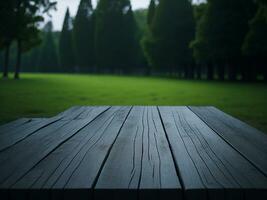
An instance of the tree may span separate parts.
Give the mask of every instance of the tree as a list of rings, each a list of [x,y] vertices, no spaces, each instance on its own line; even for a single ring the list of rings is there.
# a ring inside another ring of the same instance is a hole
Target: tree
[[[22,58],[21,64],[21,68],[26,72],[38,72],[39,68],[39,66],[40,50],[42,45],[38,45],[29,51],[25,53],[23,53]]]
[[[168,72],[173,73],[177,72],[179,68],[187,66],[192,64],[192,53],[190,48],[189,50],[189,42],[193,39],[194,35],[194,24],[193,11],[191,3],[187,0],[161,0],[158,5],[156,11],[151,27],[151,31],[148,32],[147,40],[144,45],[144,48],[149,61],[150,65],[158,69],[163,72]]]
[[[67,9],[65,16],[65,17],[62,30],[60,37],[59,46],[59,53],[61,68],[66,72],[74,72],[75,70],[75,61],[73,47],[73,40],[72,36],[73,26],[72,18],[70,16],[69,9]]]
[[[76,17],[74,21],[74,27],[73,31],[74,41],[74,47],[76,58],[77,65],[79,69],[79,71],[85,72],[92,71],[95,64],[94,49],[94,18],[93,9],[92,5],[91,0],[81,0],[80,3]]]
[[[156,5],[155,0],[151,0],[149,5],[147,17],[147,24],[150,28],[151,26],[152,25],[156,10]]]
[[[197,27],[197,32],[196,36],[194,54],[198,54],[197,58],[203,56],[207,62],[210,67],[212,62],[219,66],[219,75],[220,79],[224,79],[224,67],[228,65],[228,73],[230,81],[236,79],[238,69],[237,66],[242,58],[241,48],[245,35],[248,30],[248,20],[251,19],[254,14],[255,10],[254,0],[223,0],[225,1],[217,0],[208,0],[207,7],[203,16]],[[200,52],[204,50],[209,53],[206,53]]]
[[[32,16],[32,13],[26,11],[27,9],[27,3],[26,5],[22,2],[18,2],[17,8],[18,12],[16,14],[16,28],[17,28],[16,32],[17,52],[17,56],[15,68],[15,73],[14,78],[19,80],[19,76],[21,64],[21,56],[22,52],[26,52],[36,45],[40,44],[41,41],[39,35],[39,31],[36,26],[36,23],[42,21],[41,17],[37,16]]]
[[[60,71],[58,63],[58,58],[57,54],[56,47],[53,34],[53,25],[51,21],[45,25],[45,26],[43,30],[45,35],[44,38],[43,44],[41,50],[41,52],[39,60],[39,70],[43,72],[58,72]]]
[[[148,47],[149,43],[149,37],[151,33],[151,28],[154,18],[156,10],[156,5],[155,0],[151,0],[149,6],[146,17],[146,28],[144,29],[143,38],[141,40],[141,45],[144,56],[145,57],[149,58],[149,54],[148,56],[146,49]],[[151,66],[148,65],[147,68],[146,73],[147,75],[151,75]]]
[[[138,73],[149,75],[151,74],[150,71],[144,52],[142,48],[142,44],[147,30],[147,18],[148,10],[146,9],[138,9],[134,11],[134,14],[135,20],[137,24],[137,33],[138,31],[137,37],[137,41],[138,51],[136,55],[136,66],[137,66],[135,70]]]
[[[259,70],[264,73],[264,77],[266,81],[267,79],[267,61],[266,57],[267,53],[267,37],[266,39],[267,31],[267,19],[266,15],[267,11],[267,3],[264,1],[259,1],[258,4],[258,9],[254,17],[250,22],[249,24],[250,28],[249,32],[248,32],[244,41],[243,47],[242,47],[244,55],[250,57],[256,64],[261,66],[265,68]],[[252,66],[246,66],[248,67],[243,70],[243,76],[245,80],[249,80],[256,79],[255,67],[257,68],[257,66],[254,67]]]
[[[200,79],[202,78],[202,66],[206,63],[208,63],[209,57],[209,52],[207,48],[207,44],[205,44],[205,38],[204,40],[205,32],[205,27],[203,27],[205,18],[204,19],[206,8],[207,10],[207,3],[200,3],[202,4],[194,5],[194,14],[196,25],[196,29],[195,38],[190,44],[190,48],[192,48],[193,52],[193,56],[198,67],[197,68],[197,78]],[[212,79],[213,77],[213,68],[211,67],[212,68],[209,67],[207,71],[208,71],[208,79]]]
[[[8,78],[8,71],[9,61],[10,51],[10,47],[12,43],[15,38],[15,29],[14,31],[15,25],[15,14],[14,10],[15,6],[15,1],[13,0],[9,0],[11,1],[1,1],[0,4],[0,25],[1,23],[0,30],[0,49],[4,49],[4,55],[3,74],[3,78]]]
[[[41,51],[41,46],[42,45],[38,46],[32,49],[30,54],[30,58],[31,62],[30,63],[33,70],[33,71],[38,72],[40,72],[39,66],[39,62]]]
[[[139,35],[138,37],[139,30],[135,18],[129,1],[128,7],[127,5],[128,10],[125,9],[123,13],[124,23],[123,43],[121,48],[125,50],[123,51],[122,64],[122,68],[121,70],[125,73],[129,73],[135,71],[138,64],[138,60],[140,55],[138,55],[141,50],[141,47],[139,43]]]
[[[40,43],[39,32],[37,26],[39,22],[41,22],[44,18],[39,14],[47,12],[56,5],[56,2],[52,2],[49,0],[10,0],[10,4],[8,4],[8,8],[7,12],[7,16],[12,16],[11,19],[13,26],[9,26],[5,27],[7,29],[8,35],[12,37],[17,43],[17,56],[16,63],[14,79],[18,79],[21,65],[21,56],[22,52],[26,52],[32,48],[36,45]],[[1,37],[5,39],[7,37]],[[1,6],[5,4],[4,2]],[[5,20],[9,20],[8,18]]]
[[[147,27],[147,20],[148,10],[146,9],[137,9],[133,11],[135,12],[134,13],[135,19],[141,33],[143,34],[145,31]]]
[[[98,70],[103,71],[120,72],[129,70],[129,66],[133,66],[133,63],[130,63],[132,59],[131,57],[136,45],[133,41],[136,39],[136,23],[132,12],[131,5],[129,0],[100,0],[97,7],[96,12],[96,31],[95,37],[96,59]]]

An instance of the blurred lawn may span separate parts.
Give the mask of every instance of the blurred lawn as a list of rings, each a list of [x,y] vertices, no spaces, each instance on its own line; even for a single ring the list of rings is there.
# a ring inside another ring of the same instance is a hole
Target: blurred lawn
[[[0,124],[22,117],[47,117],[52,116],[74,105],[203,105],[210,105],[215,106],[224,111],[243,120],[252,125],[266,132],[267,132],[267,85],[262,84],[230,83],[199,81],[192,81],[158,78],[128,77],[108,76],[86,75],[59,75],[53,74],[49,75],[39,74],[22,74],[22,79],[18,81],[12,80],[0,80],[0,103],[1,107],[0,118]]]

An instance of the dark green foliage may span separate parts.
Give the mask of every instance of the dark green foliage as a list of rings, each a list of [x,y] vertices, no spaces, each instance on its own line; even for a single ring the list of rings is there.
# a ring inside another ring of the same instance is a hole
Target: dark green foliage
[[[0,48],[5,48],[3,47],[7,44],[5,43],[10,43],[15,37],[16,32],[15,34],[16,16],[14,10],[14,9],[16,5],[16,1],[15,0],[12,0],[8,1],[0,1],[0,25],[1,23],[0,30]]]
[[[123,22],[125,25],[122,38],[123,40],[122,47],[120,47],[124,49],[124,52],[122,56],[122,66],[121,70],[126,73],[128,72],[135,71],[137,66],[138,65],[140,61],[139,54],[141,50],[141,47],[139,43],[140,39],[138,26],[135,19],[134,14],[131,7],[130,2],[129,3],[126,7],[126,8],[128,8],[123,11],[123,16],[124,20]]]
[[[209,61],[209,50],[206,48],[208,47],[205,35],[207,31],[207,28],[205,20],[206,16],[205,15],[206,9],[207,11],[208,4],[204,3],[202,3],[202,4],[194,6],[194,13],[196,24],[196,33],[195,40],[192,41],[190,45],[193,50],[193,55],[195,59],[198,63],[206,62]]]
[[[40,44],[41,40],[40,35],[40,31],[36,25],[37,24],[43,21],[43,17],[39,14],[47,12],[56,5],[56,2],[50,2],[50,0],[16,0],[14,10],[16,18],[15,29],[15,37],[17,41],[17,58],[14,79],[18,79],[19,77],[21,61],[21,54],[28,51],[39,44]]]
[[[197,28],[196,38],[192,45],[194,50],[194,55],[197,60],[201,61],[205,61],[209,63],[215,63],[219,64],[223,67],[227,64],[229,71],[229,78],[233,80],[236,79],[237,69],[238,62],[242,59],[241,48],[244,38],[248,30],[248,22],[254,14],[255,10],[254,0],[223,0],[225,1],[217,0],[208,0],[207,6],[203,15],[198,23]],[[225,70],[219,69],[222,71],[220,77],[223,78],[223,71]]]
[[[19,78],[20,67],[21,63],[21,54],[28,51],[32,48],[40,43],[39,32],[37,25],[39,22],[43,21],[43,17],[39,13],[45,13],[55,6],[56,2],[52,2],[49,0],[10,0],[8,1],[1,1],[0,6],[0,19],[1,26],[0,37],[0,48],[3,47],[6,49],[5,58],[5,62],[4,77],[8,76],[7,75],[7,71],[9,55],[9,51],[12,41],[16,41],[17,47],[17,53],[15,72],[15,79]]]
[[[172,73],[178,70],[178,67],[184,66],[192,63],[192,58],[191,51],[189,48],[189,42],[193,39],[194,35],[194,24],[193,11],[191,3],[187,0],[161,0],[158,4],[154,19],[151,26],[151,29],[148,34],[147,39],[144,43],[144,48],[149,61],[150,65],[164,72],[170,72]]]
[[[139,30],[143,35],[147,26],[147,18],[148,10],[146,9],[136,9],[138,10],[134,10],[134,14],[136,22],[139,28]]]
[[[262,58],[266,57],[267,53],[267,20],[265,17],[265,15],[267,11],[267,6],[260,4],[257,12],[255,16],[250,22],[250,29],[245,39],[244,45],[243,46],[243,50],[246,55],[252,56],[257,58]]]
[[[140,42],[142,50],[142,58],[143,56],[145,60],[146,58],[146,70],[145,70],[147,75],[151,75],[151,66],[148,65],[149,60],[149,56],[146,50],[146,49],[149,44],[149,38],[151,34],[151,26],[155,15],[156,9],[156,7],[155,0],[151,0],[150,3],[149,7],[147,11],[147,13],[144,13],[146,18],[145,19],[145,20],[143,19],[144,22],[146,22],[143,29],[143,33],[141,37]]]
[[[150,3],[148,10],[147,19],[147,25],[150,27],[152,25],[156,10],[156,7],[155,0],[151,0]]]
[[[39,69],[40,68],[39,65],[40,64],[39,61],[41,48],[41,44],[40,46],[35,47],[28,52],[27,52],[22,55],[22,63],[21,63],[23,71],[26,72],[40,72]]]
[[[58,59],[55,42],[54,40],[54,36],[52,32],[53,31],[53,27],[52,22],[48,22],[45,27],[44,30],[44,35],[45,33],[43,44],[41,49],[41,53],[39,59],[39,63],[38,65],[39,71],[44,72],[58,72],[60,71],[58,63]]]
[[[31,65],[27,67],[29,68],[33,70],[33,71],[40,72],[39,67],[40,62],[39,60],[41,52],[41,48],[42,47],[38,46],[34,48],[33,48],[31,52],[30,53],[30,61]]]
[[[138,46],[138,51],[136,55],[136,62],[137,68],[136,66],[135,70],[137,73],[145,74],[149,75],[148,68],[148,64],[144,54],[144,52],[142,48],[141,41],[145,34],[147,29],[147,9],[139,9],[134,11],[134,14],[138,28],[137,40],[136,42]]]
[[[28,51],[23,53],[21,59],[21,67],[23,72],[42,72],[42,66],[45,66],[40,59],[40,55],[43,48],[42,48],[46,42],[46,32],[43,30],[40,34],[39,38],[43,41],[42,44],[36,46]],[[12,71],[14,70],[16,63],[16,52],[17,52],[15,43],[13,43],[10,48],[10,59],[9,70]],[[53,50],[51,51],[56,51],[56,53],[58,48],[59,32],[51,32],[55,46]],[[0,59],[0,70],[2,70],[2,68],[4,60],[4,51],[2,51],[1,54],[3,60],[1,61]],[[57,68],[53,68],[53,72],[54,72],[58,69]],[[47,62],[47,60],[41,59],[45,62]]]
[[[207,43],[208,43],[206,36],[208,25],[206,23],[206,12],[208,5],[207,3],[202,3],[198,5],[194,5],[194,14],[196,25],[196,29],[195,38],[190,44],[190,48],[192,48],[193,52],[193,56],[195,61],[197,65],[197,76],[200,80],[202,76],[202,70],[203,66],[206,66],[206,70],[207,78],[211,80],[212,78],[213,80],[213,67],[211,63],[210,64],[211,55],[210,51],[209,51]]]
[[[74,27],[73,31],[74,35],[74,46],[77,65],[79,71],[84,72],[92,71],[94,67],[95,63],[94,54],[94,17],[92,5],[91,0],[81,0],[76,17],[74,21]]]
[[[3,71],[4,60],[4,56],[3,51],[0,51],[0,72]]]
[[[136,48],[136,35],[137,33],[136,28],[136,24],[131,7],[130,0],[100,0],[97,7],[96,12],[96,31],[95,38],[96,58],[97,66],[99,71],[108,71],[114,72],[119,71],[124,72],[129,71],[129,68],[135,65],[131,62],[135,59],[131,56],[136,56],[134,52]]]
[[[73,26],[72,18],[70,16],[69,9],[67,9],[65,17],[62,31],[60,36],[59,47],[59,51],[60,63],[62,71],[67,72],[74,72],[75,70],[75,60],[73,48],[73,40],[72,36]]]
[[[11,1],[0,1],[0,46],[0,50],[4,50],[3,57],[3,77],[6,78],[8,77],[9,57],[10,53],[10,47],[13,40],[15,40],[15,30],[16,16],[14,11],[15,3],[17,3],[13,0],[9,0]]]
[[[255,63],[257,68],[259,66],[262,68],[257,71],[263,72],[265,76],[266,81],[267,79],[267,57],[266,59],[267,53],[267,19],[266,15],[267,11],[267,3],[263,2],[259,2],[259,4],[257,12],[253,19],[250,21],[249,26],[250,24],[250,29],[246,36],[243,46],[243,53],[250,58],[253,59],[254,65]],[[253,73],[251,68],[252,66],[251,65],[250,69],[246,69],[247,75],[248,76],[252,75],[247,73]],[[249,79],[249,76],[245,78]]]
[[[2,61],[1,67],[6,78],[8,69],[16,68],[16,78],[20,70],[20,60],[22,56],[23,71],[63,72],[95,72],[95,70],[106,73],[144,73],[149,74],[153,73],[168,74],[188,78],[193,78],[195,72],[200,79],[205,71],[207,79],[213,79],[216,72],[220,80],[224,80],[227,74],[230,80],[235,80],[239,73],[244,80],[256,79],[257,75],[265,74],[267,78],[267,38],[267,0],[209,0],[205,3],[191,5],[191,0],[151,0],[149,8],[132,11],[130,0],[99,0],[96,11],[92,7],[91,0],[81,0],[77,14],[74,20],[70,17],[68,10],[65,17],[62,32],[55,33],[50,30],[40,31],[36,25],[43,20],[43,14],[55,6],[54,0],[10,0],[0,2],[0,46]],[[202,67],[195,68],[195,64]],[[45,41],[40,45],[41,40]]]

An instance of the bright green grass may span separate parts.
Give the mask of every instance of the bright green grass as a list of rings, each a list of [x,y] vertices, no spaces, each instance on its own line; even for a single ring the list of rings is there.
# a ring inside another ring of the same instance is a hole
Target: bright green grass
[[[198,81],[189,81],[159,78],[127,77],[87,75],[54,75],[32,74],[23,74],[22,79],[18,81],[10,80],[0,80],[0,103],[1,107],[0,118],[0,123],[4,123],[20,117],[45,117],[52,116],[74,105],[203,105],[212,105],[257,127],[267,132],[267,85],[259,84],[229,83]]]

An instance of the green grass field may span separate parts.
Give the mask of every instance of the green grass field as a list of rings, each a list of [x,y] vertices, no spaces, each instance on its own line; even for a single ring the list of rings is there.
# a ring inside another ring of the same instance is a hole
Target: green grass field
[[[227,83],[200,81],[190,81],[159,78],[127,77],[87,75],[57,75],[53,74],[49,75],[39,74],[22,74],[22,79],[18,81],[12,80],[0,80],[0,103],[1,107],[0,120],[2,124],[20,117],[47,117],[52,116],[74,105],[203,105],[210,105],[215,106],[224,111],[243,120],[252,125],[266,132],[267,132],[267,85],[261,84]]]

